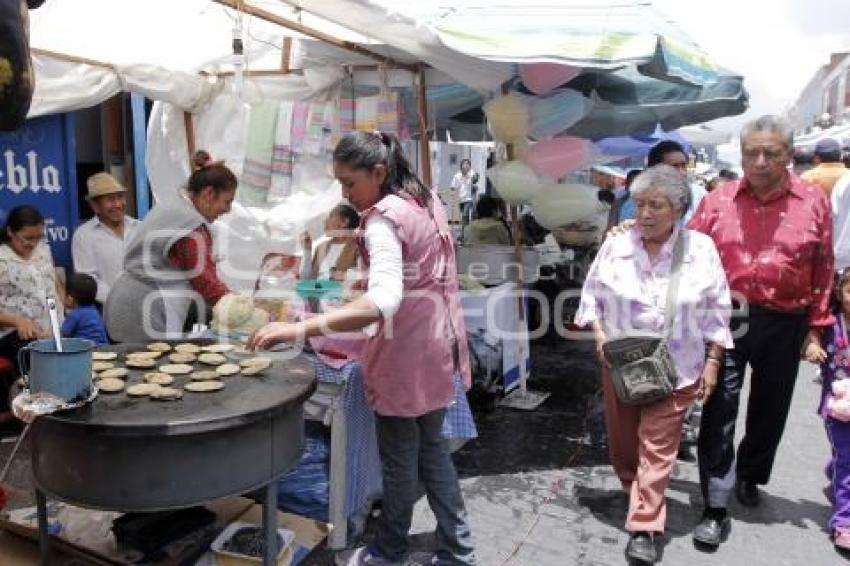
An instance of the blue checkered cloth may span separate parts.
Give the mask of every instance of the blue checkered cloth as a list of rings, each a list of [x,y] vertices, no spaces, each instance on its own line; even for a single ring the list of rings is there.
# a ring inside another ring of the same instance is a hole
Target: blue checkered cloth
[[[363,509],[366,504],[380,496],[382,489],[382,480],[380,460],[378,451],[374,415],[367,402],[361,366],[356,362],[352,362],[339,369],[334,369],[313,357],[317,380],[337,384],[345,383],[342,398],[342,405],[345,412],[348,432],[347,443],[346,497],[345,510],[347,518]],[[448,408],[443,427],[443,435],[448,439],[472,439],[478,436],[477,429],[459,376],[455,376],[455,398]]]

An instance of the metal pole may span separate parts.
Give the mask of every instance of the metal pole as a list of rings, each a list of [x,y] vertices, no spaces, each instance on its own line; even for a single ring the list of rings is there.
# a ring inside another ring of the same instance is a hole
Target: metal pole
[[[133,152],[135,184],[136,210],[138,219],[144,219],[150,208],[150,203],[146,165],[146,127],[145,96],[135,93],[131,93],[132,128],[133,132]]]
[[[277,480],[273,479],[267,484],[264,501],[263,512],[263,527],[265,535],[265,551],[263,561],[264,566],[275,566],[278,552],[277,543]]]
[[[39,562],[41,566],[49,566],[49,557],[50,551],[49,546],[48,521],[46,499],[45,494],[36,487],[35,494],[37,512],[38,530],[39,542],[40,558]]]

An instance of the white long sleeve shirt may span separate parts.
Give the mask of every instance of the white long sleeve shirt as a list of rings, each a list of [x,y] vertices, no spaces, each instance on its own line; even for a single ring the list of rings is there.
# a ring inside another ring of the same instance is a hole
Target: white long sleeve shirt
[[[365,244],[369,257],[368,289],[366,294],[376,305],[384,319],[391,317],[400,307],[403,291],[403,281],[402,246],[391,221],[379,215],[373,215],[368,219],[365,229]]]
[[[835,263],[835,270],[839,273],[850,266],[850,173],[847,173],[837,180],[830,194],[833,224],[833,243]]]
[[[123,270],[123,265],[125,246],[132,237],[140,221],[125,215],[124,224],[123,239],[106,226],[96,216],[77,228],[72,239],[72,253],[75,272],[88,274],[96,280],[98,286],[96,300],[103,304],[106,300],[112,285]]]

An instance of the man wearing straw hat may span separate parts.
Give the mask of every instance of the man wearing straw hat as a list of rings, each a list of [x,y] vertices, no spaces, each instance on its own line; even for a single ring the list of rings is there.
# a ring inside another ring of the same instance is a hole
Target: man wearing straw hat
[[[111,174],[100,172],[87,178],[87,201],[96,215],[75,231],[72,243],[73,260],[75,272],[91,275],[97,282],[97,300],[100,304],[104,303],[111,287],[122,271],[125,243],[129,241],[139,221],[125,214],[126,204],[125,189]]]

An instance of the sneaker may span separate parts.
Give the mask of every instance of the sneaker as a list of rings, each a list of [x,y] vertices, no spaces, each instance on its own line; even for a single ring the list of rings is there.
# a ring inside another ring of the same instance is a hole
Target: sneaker
[[[354,549],[349,552],[344,552],[336,557],[335,562],[336,566],[403,566],[403,562],[392,561],[382,557],[375,551],[369,547],[365,546]]]
[[[474,556],[467,560],[459,561],[446,551],[439,550],[430,556],[430,560],[421,563],[417,562],[416,565],[422,564],[430,566],[456,566],[460,564],[477,563]],[[413,553],[410,558],[417,554],[424,554],[422,553]]]
[[[335,564],[338,566],[430,566],[433,562],[434,557],[431,553],[421,552],[416,552],[412,553],[405,558],[399,561],[392,561],[381,556],[374,547],[364,546],[349,552],[342,553],[336,557]]]
[[[850,551],[850,530],[836,529],[833,534],[833,543],[836,548],[847,551]]]

